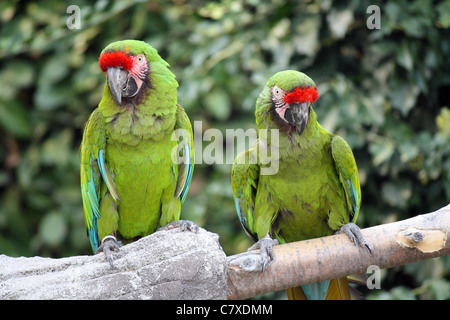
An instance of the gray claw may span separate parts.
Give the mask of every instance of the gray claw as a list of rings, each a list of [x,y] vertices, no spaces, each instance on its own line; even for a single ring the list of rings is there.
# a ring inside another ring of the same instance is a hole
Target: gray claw
[[[121,246],[122,247],[123,246],[122,242],[117,240],[114,236],[110,235],[103,238],[101,244],[96,251],[95,254],[99,254],[100,252],[104,252],[112,268],[113,267],[115,266],[113,264],[114,258],[113,252],[118,252]]]
[[[185,231],[188,230],[195,233],[198,233],[199,228],[196,224],[191,221],[187,220],[177,220],[170,223],[169,223],[165,226],[158,229],[157,231],[163,231],[170,230],[176,228],[180,228],[181,231]]]
[[[349,238],[355,245],[365,246],[372,255],[372,250],[370,246],[363,236],[360,229],[356,224],[352,223],[348,223],[344,225],[336,232],[336,234],[345,233]]]
[[[272,239],[267,233],[267,235],[251,246],[248,250],[248,251],[260,249],[262,261],[262,267],[261,271],[264,272],[265,269],[268,264],[274,259],[273,250],[273,246],[279,244],[278,240],[274,239]]]

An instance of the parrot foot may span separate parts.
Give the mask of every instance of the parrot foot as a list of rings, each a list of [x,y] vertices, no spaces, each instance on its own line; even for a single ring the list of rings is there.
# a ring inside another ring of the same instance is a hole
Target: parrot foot
[[[97,254],[101,252],[104,252],[112,268],[113,266],[114,268],[113,263],[114,259],[113,252],[118,252],[119,250],[123,245],[121,241],[117,241],[117,240],[114,236],[110,235],[103,237],[101,244],[96,251],[95,254]]]
[[[176,228],[180,228],[181,231],[185,231],[188,230],[195,233],[198,233],[199,228],[196,224],[191,221],[187,220],[177,220],[172,222],[171,222],[166,225],[165,226],[158,229],[157,231],[165,231],[170,230]]]
[[[344,225],[336,232],[336,234],[345,233],[355,245],[359,245],[363,247],[365,246],[372,255],[372,250],[370,246],[363,236],[360,229],[356,224],[352,223],[348,223]]]
[[[271,238],[269,234],[267,234],[267,235],[258,241],[250,247],[247,251],[255,250],[260,249],[262,261],[263,261],[262,267],[261,271],[264,272],[265,269],[269,262],[273,260],[273,246],[279,244],[278,240],[274,239]]]

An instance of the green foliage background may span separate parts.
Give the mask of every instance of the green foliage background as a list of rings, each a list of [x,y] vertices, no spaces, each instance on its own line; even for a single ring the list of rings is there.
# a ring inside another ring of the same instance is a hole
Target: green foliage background
[[[98,66],[98,55],[109,42],[130,38],[146,40],[169,62],[180,84],[178,97],[192,121],[202,121],[203,130],[210,128],[227,129],[254,128],[254,104],[264,84],[274,72],[286,69],[300,70],[312,77],[318,86],[320,96],[315,106],[319,121],[326,129],[344,137],[353,149],[359,168],[363,199],[359,225],[365,227],[395,221],[435,210],[449,204],[450,194],[450,1],[408,0],[394,1],[284,1],[280,0],[168,1],[23,1],[6,0],[0,3],[0,252],[12,256],[42,256],[59,257],[92,253],[85,233],[79,182],[79,148],[84,123],[101,98],[105,79]],[[245,251],[250,244],[236,217],[230,182],[231,165],[222,164],[196,165],[192,184],[182,215],[220,236],[220,241],[227,255]],[[382,271],[381,290],[362,290],[370,299],[450,299],[450,258],[443,257]],[[69,30],[65,23],[71,14],[65,10],[71,3],[81,7],[81,30]],[[368,30],[366,23],[371,14],[365,11],[373,3],[381,8],[381,29]],[[205,140],[203,148],[211,142]]]

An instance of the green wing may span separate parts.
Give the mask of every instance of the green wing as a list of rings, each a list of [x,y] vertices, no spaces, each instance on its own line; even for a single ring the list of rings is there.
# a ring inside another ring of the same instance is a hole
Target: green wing
[[[80,150],[81,156],[80,174],[81,182],[81,189],[86,228],[93,251],[95,252],[99,245],[98,227],[97,222],[100,215],[99,203],[102,197],[101,192],[101,183],[105,183],[114,200],[120,200],[108,169],[105,164],[104,155],[106,140],[104,123],[100,114],[96,108],[89,118],[84,129],[83,137]]]
[[[260,169],[259,165],[255,164],[251,156],[252,155],[251,150],[240,153],[235,160],[232,169],[231,179],[233,192],[237,214],[242,226],[246,232],[254,241],[258,241],[257,231],[255,229],[254,218],[255,200],[258,186]]]
[[[356,222],[359,213],[361,201],[361,192],[358,171],[354,156],[350,147],[344,139],[338,136],[334,136],[331,142],[331,150],[336,170],[339,176],[340,181],[344,190],[347,206],[349,209],[349,221],[351,218],[351,222]]]
[[[176,199],[181,198],[181,205],[184,203],[192,178],[194,166],[194,147],[192,126],[183,108],[179,105],[177,105],[177,118],[175,126],[177,137],[179,142],[177,146],[178,168],[178,174],[177,183],[174,195]]]

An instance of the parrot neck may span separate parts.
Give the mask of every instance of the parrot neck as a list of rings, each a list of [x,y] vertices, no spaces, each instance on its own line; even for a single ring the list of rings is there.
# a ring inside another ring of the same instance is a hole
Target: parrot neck
[[[160,97],[156,92],[149,94],[141,104],[135,106],[131,104],[120,106],[116,104],[106,84],[103,96],[98,108],[105,120],[107,128],[107,137],[114,142],[134,146],[145,140],[159,140],[172,132],[175,124],[175,119],[177,107],[176,90],[175,86],[173,94]],[[172,95],[173,99],[166,99]]]
[[[317,117],[315,113],[311,106],[307,124],[301,135],[300,135],[294,130],[286,134],[280,134],[280,157],[286,156],[294,154],[299,154],[304,153],[313,147],[318,143],[320,143],[319,139],[320,135],[319,125],[317,121]]]
[[[299,135],[295,132],[293,132],[293,131],[289,134],[293,136],[293,140],[297,141],[300,147],[303,145],[305,145],[307,141],[310,141],[316,139],[319,134],[319,126],[320,126],[317,121],[317,116],[312,107],[310,107],[310,112],[307,125],[301,135]]]
[[[292,131],[288,134],[287,139],[280,138],[281,141],[287,141],[283,146],[286,151],[289,149],[298,150],[298,153],[307,152],[305,151],[309,149],[318,143],[320,143],[321,134],[320,125],[317,121],[317,116],[312,107],[311,106],[308,119],[308,123],[300,136],[296,131]],[[283,149],[279,150],[283,152]]]
[[[317,121],[317,117],[313,109],[311,107],[307,125],[301,135],[298,134],[296,130],[284,131],[286,130],[278,130],[279,137],[278,138],[278,144],[270,132],[265,136],[259,136],[260,145],[261,144],[267,147],[278,149],[279,157],[280,159],[292,157],[298,157],[312,150],[320,150],[317,146],[323,143],[321,126]]]

